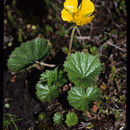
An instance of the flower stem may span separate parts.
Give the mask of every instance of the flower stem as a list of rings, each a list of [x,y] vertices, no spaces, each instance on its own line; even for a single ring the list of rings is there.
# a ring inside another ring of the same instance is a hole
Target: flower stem
[[[73,39],[75,30],[76,30],[77,26],[74,26],[72,32],[71,31],[71,36],[69,44],[69,48],[67,56],[68,55],[69,56],[71,51]]]

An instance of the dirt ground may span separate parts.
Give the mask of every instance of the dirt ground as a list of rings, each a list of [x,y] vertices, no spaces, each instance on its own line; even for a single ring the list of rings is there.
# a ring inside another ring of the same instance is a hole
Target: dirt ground
[[[15,130],[14,124],[13,124],[8,115],[8,114],[12,114],[12,117],[16,124],[19,130],[79,130],[77,129],[86,130],[126,130],[126,86],[127,71],[126,67],[127,55],[126,49],[127,45],[126,43],[127,27],[127,19],[126,4],[124,0],[111,0],[107,1],[101,0],[93,0],[95,7],[95,17],[92,23],[80,27],[76,30],[75,35],[73,46],[73,51],[86,51],[94,55],[98,53],[100,57],[100,61],[103,66],[102,71],[100,75],[96,81],[97,86],[101,89],[102,93],[102,97],[100,103],[100,105],[95,113],[90,111],[90,115],[84,114],[80,111],[74,110],[68,103],[66,98],[68,93],[63,90],[59,97],[50,103],[43,103],[36,97],[35,90],[36,84],[40,77],[41,73],[50,68],[44,67],[42,71],[34,67],[28,71],[21,72],[14,77],[8,69],[7,65],[7,61],[12,51],[21,44],[26,41],[34,38],[43,36],[51,41],[52,45],[52,53],[46,61],[46,63],[57,64],[55,65],[59,66],[63,65],[66,55],[63,50],[63,46],[68,48],[70,37],[72,24],[62,21],[60,14],[61,10],[62,10],[64,1],[62,0],[56,0],[52,1],[40,0],[35,1],[27,0],[26,1],[22,0],[5,0],[4,3],[5,8],[4,11],[4,73],[3,100],[3,124],[3,130]],[[60,125],[56,125],[53,121],[53,116],[55,112],[61,112],[66,113],[72,110],[76,112],[79,118],[79,123],[69,129],[64,122]],[[46,116],[44,120],[40,121],[37,116],[41,113],[44,113]],[[9,108],[4,105],[9,103],[10,107]],[[95,47],[97,51],[93,51],[93,47]]]

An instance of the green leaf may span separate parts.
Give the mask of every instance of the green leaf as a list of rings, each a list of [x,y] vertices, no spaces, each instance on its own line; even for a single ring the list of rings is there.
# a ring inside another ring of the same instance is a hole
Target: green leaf
[[[59,88],[57,86],[53,85],[54,86],[49,86],[43,83],[39,82],[36,86],[36,94],[39,99],[43,102],[51,102],[54,98],[58,97],[59,93]]]
[[[46,30],[49,32],[53,33],[54,31],[52,26],[48,25],[46,25]]]
[[[96,77],[97,76],[98,76],[101,70],[101,65],[98,58],[95,56],[89,55],[91,54],[86,54],[81,52],[77,52],[73,54],[72,54],[69,56],[67,58],[64,64],[64,68],[65,70],[68,74],[68,76],[70,80],[71,81],[76,85],[74,86],[78,86],[86,88],[93,84]]]
[[[77,115],[73,112],[71,112],[67,114],[66,117],[65,123],[66,123],[68,127],[70,127],[76,125],[78,123],[78,119]]]
[[[44,102],[46,101],[51,102],[54,98],[58,97],[59,93],[59,87],[61,87],[66,81],[66,79],[64,77],[64,72],[61,70],[57,68],[53,69],[55,70],[48,70],[45,72],[41,74],[41,76],[40,80],[36,86],[37,91],[36,92],[37,96],[40,100]]]
[[[78,87],[73,87],[75,88],[71,88],[71,89],[68,93],[68,98],[69,104],[73,106],[75,109],[85,111],[89,109],[89,104],[93,101],[98,101],[100,99],[101,95],[100,89],[96,87],[88,87],[86,91],[85,92],[84,88]]]
[[[62,122],[63,114],[56,112],[58,113],[55,113],[53,117],[53,121],[58,124]]]
[[[47,118],[45,113],[42,113],[38,114],[38,120],[41,121],[46,120],[46,118]]]
[[[94,55],[98,54],[98,50],[96,46],[92,46],[94,47],[90,47],[90,51],[92,55]]]
[[[8,60],[8,66],[9,70],[10,70],[15,73],[22,71],[27,68],[32,66],[37,61],[41,61],[46,59],[49,54],[51,50],[51,46],[49,45],[47,40],[42,38],[37,38],[31,41],[28,41],[24,43],[21,44],[21,46],[16,48],[11,54]]]
[[[55,70],[47,70],[47,71],[42,73],[41,76],[40,81],[46,82],[44,81],[46,81],[49,86],[54,85],[58,86],[59,87],[63,85],[66,81],[65,77],[64,76],[64,72],[63,71],[58,69],[58,68],[53,69]]]

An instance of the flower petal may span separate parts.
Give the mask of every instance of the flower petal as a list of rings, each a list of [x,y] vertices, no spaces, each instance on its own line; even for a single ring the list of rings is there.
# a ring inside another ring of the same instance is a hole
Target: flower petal
[[[73,17],[71,13],[70,13],[65,9],[63,9],[61,13],[61,16],[64,21],[72,22],[73,21]]]
[[[82,25],[90,23],[93,19],[94,17],[94,15],[93,15],[89,17],[81,17],[83,18],[79,17],[76,17],[74,20],[74,21],[76,24],[77,25]]]
[[[92,2],[89,0],[82,0],[81,7],[78,12],[79,16],[80,15],[88,14],[94,12],[95,7],[93,3],[94,2]]]
[[[68,10],[69,12],[73,13],[77,12],[78,0],[66,0],[64,3],[64,8]]]

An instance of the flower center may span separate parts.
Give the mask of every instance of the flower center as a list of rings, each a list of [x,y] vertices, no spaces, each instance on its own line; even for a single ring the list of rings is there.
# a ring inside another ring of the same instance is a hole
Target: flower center
[[[74,21],[77,21],[81,19],[81,15],[80,17],[79,12],[78,14],[77,12],[73,14],[73,17]]]

